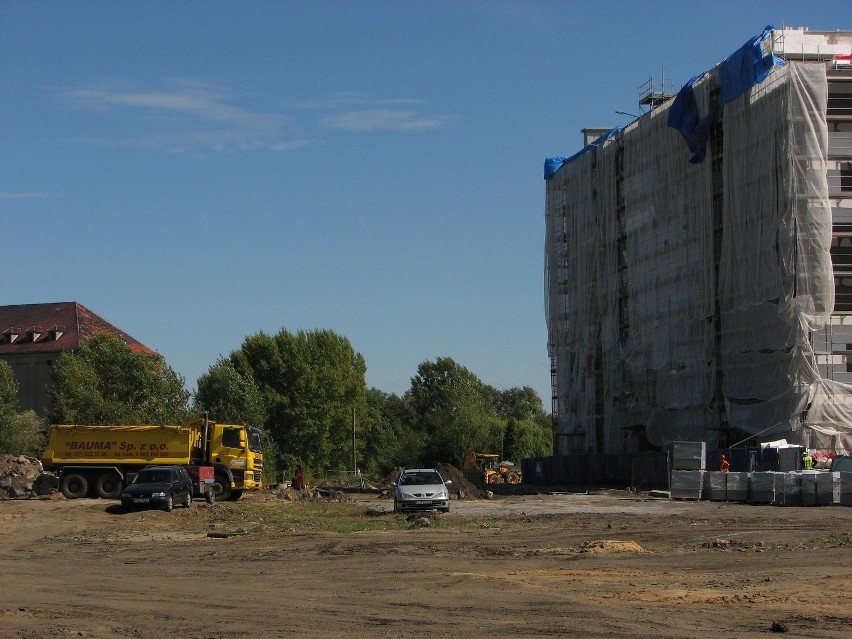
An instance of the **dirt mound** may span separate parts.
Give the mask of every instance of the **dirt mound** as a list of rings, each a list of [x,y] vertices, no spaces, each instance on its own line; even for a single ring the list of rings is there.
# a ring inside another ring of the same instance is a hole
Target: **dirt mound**
[[[45,495],[55,491],[58,483],[54,475],[44,473],[40,460],[20,455],[14,455],[2,454],[0,458],[0,498],[27,498],[37,495]]]
[[[580,547],[580,552],[601,553],[643,553],[648,552],[637,543],[632,541],[600,540],[595,540],[582,543]]]
[[[451,496],[460,499],[480,499],[480,490],[466,478],[463,472],[454,466],[449,464],[439,464],[435,467],[445,481],[450,480],[453,482],[449,487]]]

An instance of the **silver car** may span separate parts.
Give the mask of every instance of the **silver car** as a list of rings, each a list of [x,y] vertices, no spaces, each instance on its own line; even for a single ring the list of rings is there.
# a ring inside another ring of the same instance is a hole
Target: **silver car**
[[[452,481],[444,481],[436,469],[409,469],[402,472],[395,483],[394,500],[394,512],[398,513],[419,510],[437,510],[444,513],[449,512],[449,492],[447,487]]]

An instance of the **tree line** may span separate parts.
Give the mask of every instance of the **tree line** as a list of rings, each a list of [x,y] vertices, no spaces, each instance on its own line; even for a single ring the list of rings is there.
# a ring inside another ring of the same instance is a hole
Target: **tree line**
[[[461,465],[466,449],[501,454],[502,458],[518,462],[521,458],[548,455],[553,451],[550,418],[535,390],[529,387],[497,390],[448,356],[421,363],[402,396],[366,387],[366,362],[346,338],[330,330],[290,332],[284,329],[274,335],[262,332],[246,337],[239,349],[217,360],[198,380],[195,394],[187,392],[184,381],[159,355],[135,353],[119,339],[105,335],[94,336],[77,351],[60,355],[52,369],[50,423],[107,424],[180,423],[205,412],[212,420],[225,423],[246,423],[262,426],[265,436],[265,474],[270,482],[301,465],[313,473],[356,469],[370,476],[381,476],[398,466],[432,466],[440,462]],[[0,361],[0,451],[38,456],[43,448],[46,425],[34,414],[17,411],[17,384],[8,365]]]

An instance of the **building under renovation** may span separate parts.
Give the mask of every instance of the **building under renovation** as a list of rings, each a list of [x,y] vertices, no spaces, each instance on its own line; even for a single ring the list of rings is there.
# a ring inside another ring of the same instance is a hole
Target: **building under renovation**
[[[624,453],[662,449],[677,441],[701,441],[718,448],[784,439],[811,448],[852,450],[852,33],[768,28],[714,68],[690,80],[675,96],[650,88],[641,98],[648,111],[627,126],[602,133],[574,156],[546,160],[546,301],[558,453]]]

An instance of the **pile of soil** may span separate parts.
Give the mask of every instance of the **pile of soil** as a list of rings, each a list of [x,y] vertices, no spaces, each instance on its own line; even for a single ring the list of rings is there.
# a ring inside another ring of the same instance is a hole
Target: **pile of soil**
[[[580,552],[601,553],[644,553],[649,552],[637,543],[633,541],[603,540],[595,540],[582,543],[580,547]]]
[[[0,458],[0,498],[18,499],[51,494],[57,490],[58,481],[55,476],[44,472],[41,462],[37,459],[21,455],[2,454]]]
[[[460,499],[479,499],[481,496],[480,489],[470,482],[465,476],[463,472],[454,466],[449,464],[439,464],[435,467],[445,481],[451,480],[453,482],[449,487],[451,496]]]

